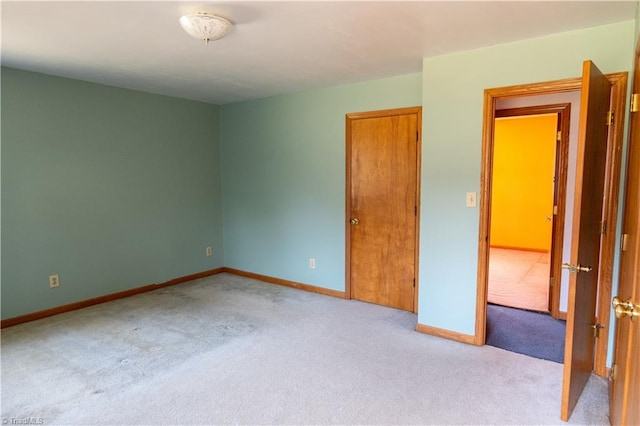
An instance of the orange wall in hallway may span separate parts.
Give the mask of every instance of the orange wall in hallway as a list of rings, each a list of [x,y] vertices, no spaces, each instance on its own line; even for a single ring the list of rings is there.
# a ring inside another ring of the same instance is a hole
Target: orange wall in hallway
[[[546,219],[553,213],[553,183],[555,164],[557,114],[538,115],[500,118],[495,120],[490,243],[492,246],[544,251],[550,251],[552,223]]]

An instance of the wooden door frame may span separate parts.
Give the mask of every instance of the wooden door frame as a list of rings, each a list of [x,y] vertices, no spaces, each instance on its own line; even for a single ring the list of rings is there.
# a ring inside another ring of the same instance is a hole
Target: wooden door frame
[[[350,223],[351,215],[351,186],[352,180],[351,172],[352,158],[351,154],[352,148],[351,121],[360,119],[389,117],[391,116],[417,114],[417,130],[418,132],[416,152],[416,214],[414,274],[415,278],[414,299],[414,307],[413,312],[417,314],[418,304],[419,281],[418,277],[419,259],[420,192],[421,161],[422,121],[422,106],[411,107],[353,113],[348,113],[345,117],[346,141],[346,184],[345,223],[345,299],[352,299],[351,272],[351,227]]]
[[[557,128],[560,133],[560,140],[555,139],[557,144],[555,160],[554,204],[558,207],[552,225],[552,232],[550,268],[550,277],[553,276],[555,281],[549,292],[548,303],[548,310],[555,319],[560,317],[559,305],[560,301],[560,287],[558,279],[561,275],[561,268],[566,205],[566,196],[570,127],[571,103],[561,103],[557,104],[540,105],[525,107],[502,109],[495,112],[496,118],[524,116],[542,114],[557,114],[558,120]]]
[[[598,280],[597,323],[603,325],[596,343],[594,372],[603,377],[607,376],[606,363],[610,317],[609,302],[611,298],[612,277],[615,248],[615,233],[617,217],[622,146],[624,127],[624,105],[626,100],[627,72],[605,74],[612,86],[611,97],[611,106],[614,111],[620,111],[609,130],[605,178],[604,218],[607,222],[606,228],[610,231],[605,233],[601,241],[600,271]],[[478,277],[474,345],[484,345],[486,341],[486,316],[489,245],[491,181],[495,111],[496,103],[498,99],[569,92],[581,90],[582,77],[569,79],[485,89],[484,98],[481,181],[478,254]]]

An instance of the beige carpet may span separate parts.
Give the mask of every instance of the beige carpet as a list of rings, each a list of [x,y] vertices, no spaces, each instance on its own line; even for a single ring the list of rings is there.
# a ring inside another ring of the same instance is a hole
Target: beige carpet
[[[544,312],[548,312],[550,261],[550,253],[543,253],[527,251],[491,248],[489,262],[488,297],[488,302],[505,306]]]
[[[277,286],[227,274],[210,277],[2,330],[2,419],[4,424],[17,424],[28,417],[34,424],[57,425],[246,424],[497,424],[506,425],[559,424],[562,365],[486,346],[476,347],[414,332],[416,316],[407,312],[356,301],[338,299]],[[570,422],[574,424],[608,424],[608,382],[595,376],[591,378]]]

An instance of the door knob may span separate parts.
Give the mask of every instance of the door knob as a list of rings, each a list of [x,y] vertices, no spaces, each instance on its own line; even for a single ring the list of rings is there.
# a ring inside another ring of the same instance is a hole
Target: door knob
[[[640,317],[640,305],[636,305],[629,299],[626,301],[624,301],[617,296],[612,299],[612,305],[614,309],[616,318],[620,319],[627,316],[631,317],[632,322],[635,317]]]
[[[624,301],[617,296],[613,298],[612,302],[612,306],[614,309],[619,306],[623,306],[626,309],[631,309],[635,308],[633,302],[632,304],[630,298],[628,301]]]
[[[589,266],[581,266],[580,264],[576,265],[566,263],[562,263],[562,269],[568,269],[570,273],[571,274],[575,274],[579,272],[590,272],[593,268]]]
[[[352,218],[350,221],[350,222],[352,225],[356,225],[359,224],[359,219],[355,218]]]

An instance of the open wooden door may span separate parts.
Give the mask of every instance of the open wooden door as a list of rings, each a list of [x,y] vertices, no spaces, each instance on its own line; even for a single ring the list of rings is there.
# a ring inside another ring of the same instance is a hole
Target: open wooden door
[[[590,60],[583,63],[578,149],[575,183],[574,214],[573,218],[571,256],[569,264],[563,264],[563,268],[570,269],[569,291],[561,413],[562,421],[568,420],[593,370],[595,336],[594,331],[600,244],[606,153],[608,130],[607,117],[610,101],[611,86],[608,80]]]
[[[618,319],[616,330],[614,361],[612,376],[613,382],[610,409],[610,418],[613,425],[640,425],[640,115],[639,106],[636,105],[631,114],[628,166],[623,226],[620,278],[618,296],[613,302]],[[633,91],[638,98],[640,91],[640,41],[639,39],[634,72]]]

